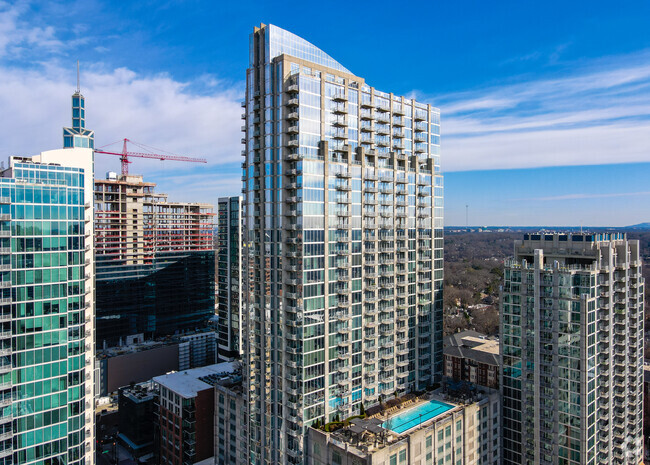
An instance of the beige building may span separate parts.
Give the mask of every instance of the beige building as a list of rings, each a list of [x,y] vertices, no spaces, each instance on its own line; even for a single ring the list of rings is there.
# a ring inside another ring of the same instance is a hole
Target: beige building
[[[444,345],[444,376],[455,382],[463,381],[498,390],[499,372],[499,340],[489,338],[475,331],[464,331],[446,337]]]
[[[150,264],[156,252],[177,251],[208,250],[212,249],[213,205],[201,203],[170,202],[165,194],[153,192],[157,184],[143,181],[142,175],[119,175],[109,172],[105,180],[95,180],[95,219],[96,253],[126,265]]]
[[[337,465],[472,465],[499,464],[499,428],[500,406],[498,391],[486,390],[467,403],[459,403],[437,396],[429,400],[423,400],[385,416],[380,414],[368,419],[353,419],[348,426],[331,433],[326,432],[321,429],[310,428],[307,435],[305,453],[308,465],[330,464]]]

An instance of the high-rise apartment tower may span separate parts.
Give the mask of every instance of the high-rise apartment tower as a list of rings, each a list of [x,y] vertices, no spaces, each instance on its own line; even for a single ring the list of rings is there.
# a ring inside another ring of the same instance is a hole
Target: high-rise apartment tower
[[[142,175],[119,175],[110,172],[106,179],[95,180],[94,204],[97,265],[97,344],[115,345],[128,336],[141,333],[146,337],[155,337],[203,327],[214,314],[214,293],[213,206],[209,204],[170,201],[166,194],[155,192],[156,183],[144,182]]]
[[[242,223],[241,209],[242,198],[238,196],[218,198],[217,239],[216,249],[217,263],[216,277],[217,281],[217,304],[218,326],[217,355],[219,361],[237,359],[241,358],[242,323],[242,289],[241,285]]]
[[[64,128],[64,149],[46,151],[32,157],[11,157],[9,166],[0,175],[0,326],[0,464],[59,464],[80,465],[94,463],[94,327],[94,273],[92,197],[93,173],[92,131],[83,129],[83,119],[84,97],[78,92],[72,96],[74,128]]]
[[[503,398],[503,465],[535,464],[586,465],[643,463],[642,407],[643,403],[643,283],[638,241],[627,240],[625,234],[524,234],[524,240],[515,242],[515,256],[505,263],[501,313],[501,345],[502,363],[501,386]]]
[[[245,213],[244,274],[244,332],[245,375],[250,403],[250,428],[251,462],[255,464],[298,464],[303,460],[304,434],[309,425],[352,415],[396,393],[424,388],[440,377],[442,370],[442,282],[443,265],[442,180],[439,163],[439,110],[413,100],[374,89],[318,48],[297,36],[272,25],[262,26],[250,35],[250,66],[247,72],[243,176]]]

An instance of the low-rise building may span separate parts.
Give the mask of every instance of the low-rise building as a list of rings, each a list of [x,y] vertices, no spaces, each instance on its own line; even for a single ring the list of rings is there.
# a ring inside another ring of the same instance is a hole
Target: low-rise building
[[[136,335],[132,338],[127,338],[127,344],[122,346],[105,348],[97,352],[99,372],[96,389],[99,396],[106,396],[122,387],[137,383],[150,381],[153,377],[174,371],[181,371],[215,363],[216,345],[216,332],[209,330],[204,330],[186,334],[164,337],[157,340],[144,340],[144,335]]]
[[[499,420],[500,404],[498,391],[483,389],[474,398],[459,402],[440,392],[429,399],[419,399],[410,405],[406,405],[401,408],[396,407],[364,419],[358,418],[351,419],[348,424],[332,432],[327,432],[322,428],[309,428],[305,450],[308,465],[332,464],[337,465],[375,465],[379,464],[402,465],[450,464],[457,465],[495,465],[500,462],[499,443]]]
[[[242,387],[241,379],[228,383],[215,384],[215,413],[214,417],[215,423],[214,427],[215,443],[214,453],[215,465],[237,465],[248,462],[247,445],[247,404]]]
[[[444,376],[454,381],[463,381],[497,390],[499,386],[499,340],[488,338],[484,335],[475,331],[464,331],[445,337],[444,358]]]
[[[154,452],[158,464],[183,465],[193,464],[214,457],[215,395],[215,386],[220,384],[229,385],[241,382],[241,366],[239,362],[226,362],[155,377],[153,381],[158,387],[158,396],[155,408],[155,439]]]
[[[142,384],[121,388],[118,395],[119,437],[120,441],[124,444],[135,457],[142,457],[152,452],[154,437],[153,433],[154,409],[154,402],[156,394],[152,383],[144,383]]]

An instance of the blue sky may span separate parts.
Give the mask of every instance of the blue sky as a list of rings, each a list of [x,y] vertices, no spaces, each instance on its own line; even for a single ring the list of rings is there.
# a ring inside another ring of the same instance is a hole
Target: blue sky
[[[414,97],[441,107],[443,169],[446,175],[446,225],[465,224],[465,205],[469,205],[469,222],[476,225],[566,225],[621,226],[650,220],[650,1],[614,2],[450,2],[259,2],[161,1],[117,2],[87,1],[0,2],[0,107],[2,111],[0,158],[34,153],[61,145],[61,126],[69,124],[69,96],[75,85],[75,60],[82,63],[82,89],[88,101],[88,126],[95,130],[98,147],[125,137],[175,153],[207,157],[209,166],[140,160],[130,165],[176,199],[214,202],[216,197],[240,191],[240,107],[248,58],[248,35],[258,23],[273,23],[308,39],[378,89]],[[97,156],[97,173],[119,169],[118,158]]]

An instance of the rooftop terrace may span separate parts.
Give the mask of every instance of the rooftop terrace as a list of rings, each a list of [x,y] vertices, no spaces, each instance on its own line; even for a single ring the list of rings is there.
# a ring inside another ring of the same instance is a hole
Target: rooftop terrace
[[[413,430],[428,427],[448,416],[452,416],[463,409],[462,404],[444,400],[437,394],[430,396],[425,394],[418,397],[409,397],[402,403],[365,418],[354,417],[343,422],[340,428],[330,432],[330,441],[361,456],[371,453],[404,440]]]

